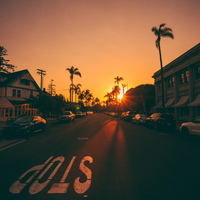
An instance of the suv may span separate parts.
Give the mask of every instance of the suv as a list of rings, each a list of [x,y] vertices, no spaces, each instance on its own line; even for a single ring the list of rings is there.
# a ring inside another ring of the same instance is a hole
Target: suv
[[[148,126],[150,126],[154,127],[155,130],[157,130],[162,127],[163,128],[169,128],[173,130],[175,130],[176,126],[176,121],[172,114],[165,114],[159,113],[155,113],[150,116],[151,117],[146,118],[146,125]]]

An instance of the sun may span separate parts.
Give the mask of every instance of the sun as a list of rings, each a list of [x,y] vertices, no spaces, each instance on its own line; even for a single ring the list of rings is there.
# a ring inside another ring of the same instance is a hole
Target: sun
[[[123,91],[121,89],[120,95],[119,93],[118,97],[120,100],[123,98]]]

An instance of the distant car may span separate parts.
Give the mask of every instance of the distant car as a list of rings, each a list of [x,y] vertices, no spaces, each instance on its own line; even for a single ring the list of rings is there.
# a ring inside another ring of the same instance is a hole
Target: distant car
[[[141,124],[145,124],[146,122],[146,115],[142,114],[136,114],[132,119],[132,123]]]
[[[59,122],[70,122],[74,121],[75,115],[76,114],[74,114],[70,111],[65,111],[61,114],[63,115],[60,115],[59,119],[58,117]]]
[[[9,138],[16,137],[24,137],[27,139],[29,139],[30,135],[31,134],[37,131],[45,131],[46,127],[46,120],[39,116],[24,116],[26,117],[21,117],[15,120],[12,124],[8,125],[5,126],[2,131],[3,137]]]
[[[77,112],[75,115],[76,118],[80,118],[83,117],[83,113],[81,112]]]
[[[93,111],[88,111],[86,112],[88,116],[89,115],[93,114]]]
[[[182,123],[180,127],[180,131],[183,136],[185,137],[189,137],[191,135],[200,135],[200,116],[199,116],[196,118],[191,122]]]
[[[153,127],[156,130],[163,128],[170,128],[171,130],[175,130],[176,126],[176,121],[172,114],[165,114],[159,113],[155,113],[153,114],[147,118],[146,119],[146,125],[149,126]]]
[[[82,112],[82,115],[85,116],[87,115],[86,112]]]
[[[131,111],[127,111],[124,117],[122,118],[126,121],[132,121],[132,119],[135,115],[135,113]]]
[[[120,120],[121,118],[123,120],[126,114],[126,112],[122,112],[120,116]]]

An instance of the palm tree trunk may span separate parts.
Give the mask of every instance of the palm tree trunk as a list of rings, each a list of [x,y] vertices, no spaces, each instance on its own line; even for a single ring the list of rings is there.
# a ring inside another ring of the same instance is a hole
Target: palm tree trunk
[[[159,52],[160,59],[161,69],[161,78],[162,92],[162,111],[164,115],[165,112],[165,107],[164,92],[164,86],[163,73],[162,58],[161,54],[160,41],[158,42]]]
[[[72,108],[73,106],[73,86],[72,88]],[[73,85],[73,77],[72,79],[72,87]]]

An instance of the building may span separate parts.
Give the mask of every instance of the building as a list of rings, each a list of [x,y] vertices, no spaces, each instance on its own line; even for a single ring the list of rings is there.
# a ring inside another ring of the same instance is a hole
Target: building
[[[164,98],[165,102],[166,112],[174,114],[175,118],[180,121],[186,121],[191,120],[200,115],[200,43],[195,46],[171,62],[163,67],[164,91]],[[161,74],[161,70],[156,71],[152,77],[153,77],[155,81],[155,105],[154,109],[158,112],[162,110],[162,99]]]
[[[30,108],[27,100],[34,96],[38,95],[40,91],[39,87],[31,75],[28,70],[23,70],[16,72],[12,73],[8,73],[0,72],[0,121],[5,121],[9,118],[15,118],[19,117],[23,115],[35,115],[38,109]]]

